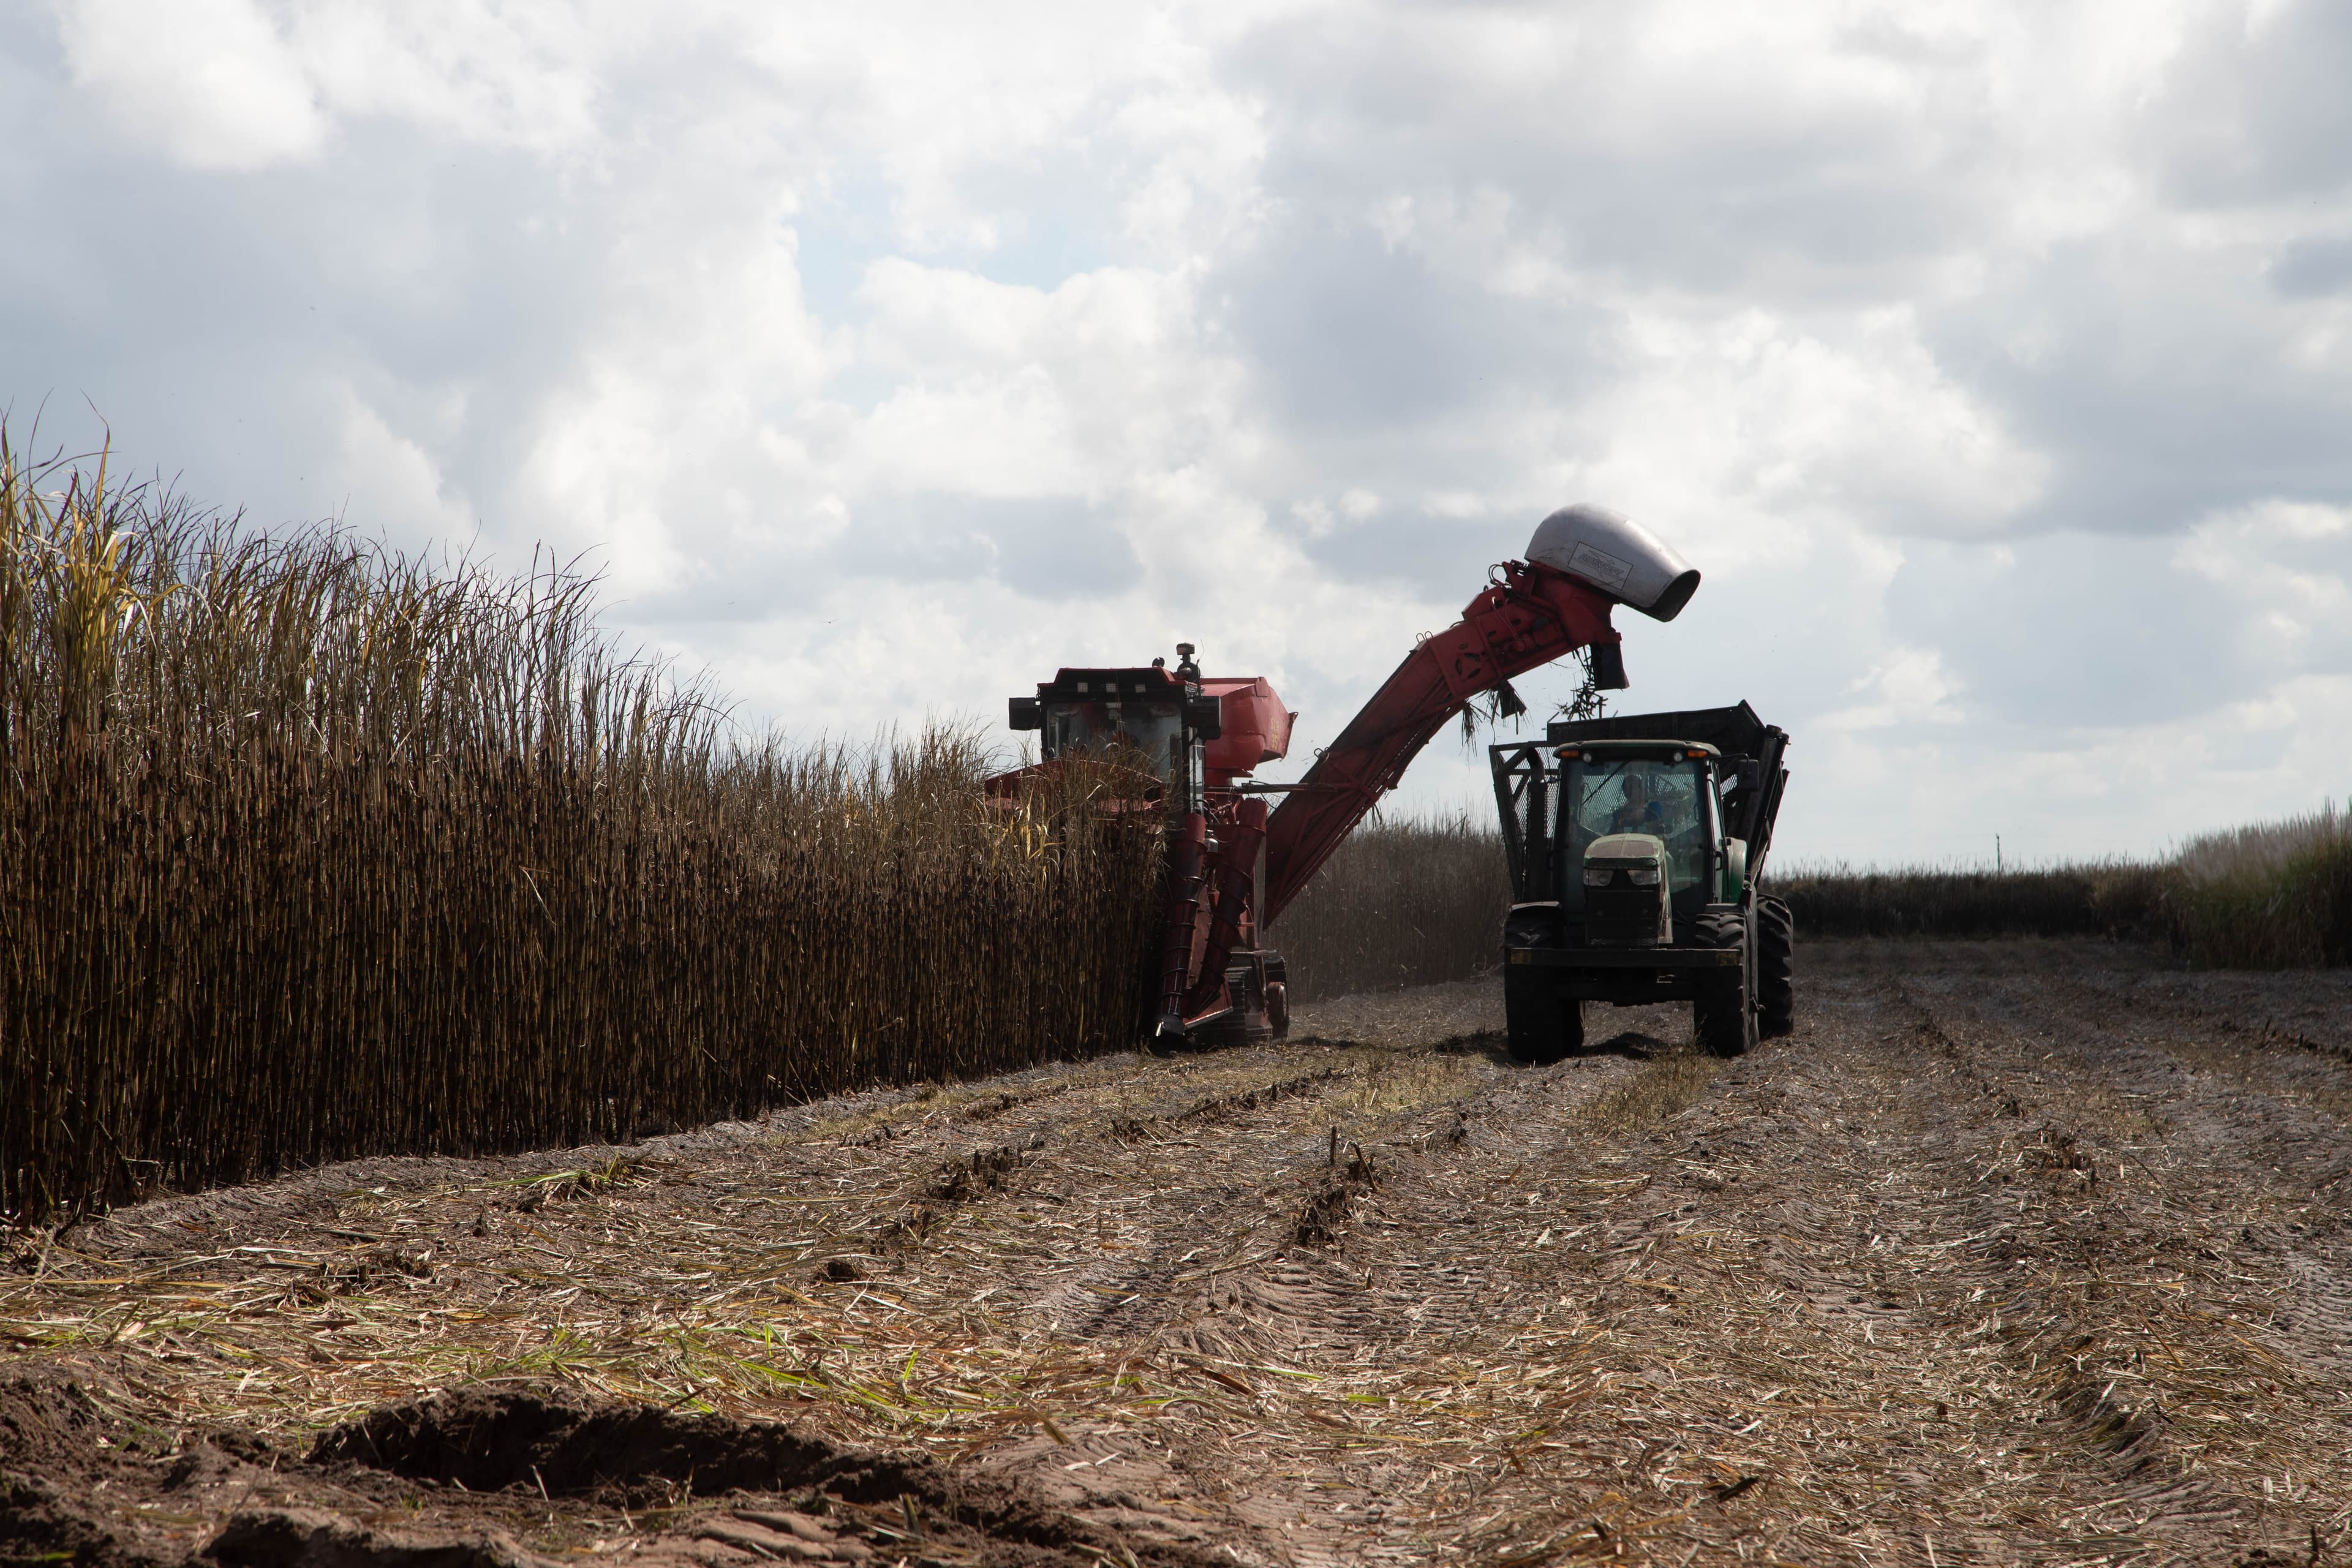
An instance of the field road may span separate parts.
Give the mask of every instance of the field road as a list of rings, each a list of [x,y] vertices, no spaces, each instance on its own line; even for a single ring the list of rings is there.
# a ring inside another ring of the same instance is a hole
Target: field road
[[[2131,947],[2015,942],[1821,944],[1801,952],[1799,1033],[1730,1063],[1693,1055],[1682,1010],[1592,1011],[1591,1054],[1553,1068],[1519,1068],[1499,1051],[1499,988],[1487,981],[1301,1008],[1290,1044],[1162,1061],[1124,1056],[930,1090],[876,1092],[632,1146],[489,1160],[379,1160],[129,1209],[58,1235],[16,1236],[0,1283],[0,1561],[394,1568],[508,1568],[562,1561],[1172,1563],[2346,1563],[2352,1552],[2352,975],[2189,973]]]

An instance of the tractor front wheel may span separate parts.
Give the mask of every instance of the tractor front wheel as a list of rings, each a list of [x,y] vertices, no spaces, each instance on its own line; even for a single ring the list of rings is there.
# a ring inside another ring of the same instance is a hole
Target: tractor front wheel
[[[1752,979],[1756,960],[1748,923],[1742,911],[1731,909],[1703,912],[1697,922],[1697,944],[1704,947],[1738,950],[1741,963],[1706,975],[1693,1010],[1694,1032],[1702,1048],[1719,1058],[1742,1056],[1757,1042],[1758,1031]]]

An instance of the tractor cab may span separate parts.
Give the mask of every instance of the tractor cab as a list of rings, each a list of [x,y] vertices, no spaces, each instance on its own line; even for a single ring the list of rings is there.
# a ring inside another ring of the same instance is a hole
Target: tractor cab
[[[1712,745],[1664,742],[1605,741],[1564,747],[1558,754],[1561,914],[1621,941],[1652,942],[1662,940],[1661,917],[1689,921],[1702,905],[1738,898],[1736,883],[1727,892],[1722,884],[1727,858],[1717,798],[1721,756]],[[1640,918],[1621,935],[1636,905]]]

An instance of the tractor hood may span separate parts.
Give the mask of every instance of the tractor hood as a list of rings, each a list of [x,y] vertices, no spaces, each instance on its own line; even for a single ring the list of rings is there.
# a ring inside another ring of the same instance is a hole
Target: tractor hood
[[[1696,592],[1701,574],[1670,547],[1643,528],[1618,513],[1586,502],[1557,510],[1538,526],[1524,558],[1564,573],[1660,621],[1673,620]]]
[[[1664,868],[1667,857],[1663,838],[1652,834],[1622,833],[1604,836],[1592,841],[1586,852],[1586,867],[1597,869],[1631,869],[1640,867]]]
[[[1587,848],[1581,874],[1585,941],[1594,947],[1652,947],[1668,945],[1672,941],[1670,914],[1671,878],[1664,842],[1654,834],[1622,833],[1598,837]]]

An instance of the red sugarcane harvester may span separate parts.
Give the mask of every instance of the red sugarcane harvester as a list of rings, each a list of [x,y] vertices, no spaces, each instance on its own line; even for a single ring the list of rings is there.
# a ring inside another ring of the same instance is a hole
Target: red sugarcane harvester
[[[1253,783],[1255,768],[1286,756],[1294,718],[1264,679],[1203,677],[1189,644],[1179,644],[1176,668],[1063,668],[1031,697],[1011,700],[1011,728],[1040,732],[1041,762],[1119,745],[1145,752],[1159,773],[1151,795],[1169,838],[1165,923],[1157,994],[1155,1043],[1230,1044],[1283,1036],[1287,1026],[1285,962],[1262,935],[1435,734],[1478,696],[1499,692],[1502,713],[1520,712],[1509,679],[1588,647],[1595,686],[1612,690],[1627,685],[1612,606],[1622,603],[1664,622],[1674,618],[1695,593],[1701,574],[1643,528],[1599,507],[1577,505],[1555,512],[1538,526],[1523,559],[1503,563],[1452,627],[1423,639],[1296,784]]]

